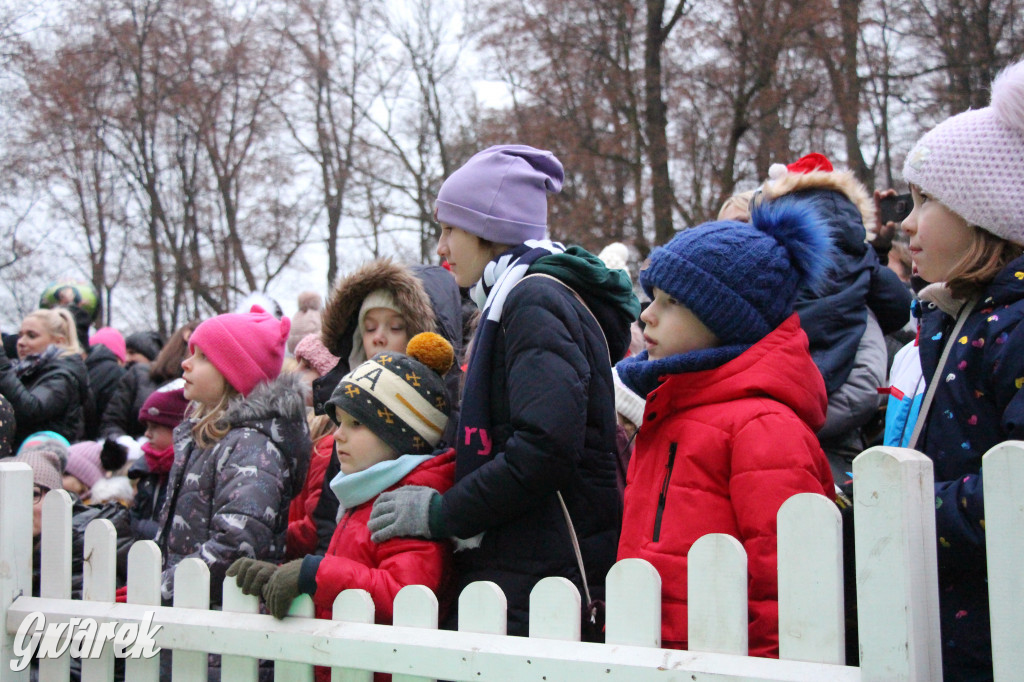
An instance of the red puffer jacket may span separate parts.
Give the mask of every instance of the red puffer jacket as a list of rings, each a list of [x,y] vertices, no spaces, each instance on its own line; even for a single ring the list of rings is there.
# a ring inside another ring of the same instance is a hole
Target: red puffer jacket
[[[321,437],[314,445],[304,486],[302,490],[292,501],[289,508],[289,518],[286,541],[286,559],[300,558],[308,554],[315,553],[318,541],[317,531],[313,513],[319,503],[326,471],[332,457],[334,441],[333,432]]]
[[[732,361],[712,370],[671,375],[648,395],[644,417],[628,472],[618,559],[638,557],[651,562],[662,577],[662,645],[667,648],[687,648],[687,552],[697,539],[709,533],[726,533],[741,541],[748,555],[749,649],[751,656],[778,657],[777,534],[776,515],[783,502],[795,493],[814,492],[834,498],[834,488],[829,466],[814,433],[824,423],[827,401],[823,380],[809,354],[808,341],[794,313],[773,332]]]

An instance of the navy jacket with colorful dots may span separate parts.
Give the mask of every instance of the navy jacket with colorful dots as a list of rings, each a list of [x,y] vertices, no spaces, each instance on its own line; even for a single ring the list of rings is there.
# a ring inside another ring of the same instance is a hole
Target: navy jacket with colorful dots
[[[1024,255],[1003,268],[972,309],[937,380],[939,384],[917,448],[934,461],[942,633],[945,664],[980,668],[991,667],[990,640],[987,594],[982,470],[982,456],[992,447],[1007,440],[1024,438],[1024,340]],[[922,321],[920,353],[924,377],[931,384],[940,355],[955,319],[930,305]]]

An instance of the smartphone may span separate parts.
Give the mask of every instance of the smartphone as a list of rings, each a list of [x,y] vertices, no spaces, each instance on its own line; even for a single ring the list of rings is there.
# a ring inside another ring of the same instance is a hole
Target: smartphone
[[[912,196],[910,193],[885,197],[879,201],[880,220],[883,225],[889,222],[900,223],[909,215],[913,208],[913,203]]]

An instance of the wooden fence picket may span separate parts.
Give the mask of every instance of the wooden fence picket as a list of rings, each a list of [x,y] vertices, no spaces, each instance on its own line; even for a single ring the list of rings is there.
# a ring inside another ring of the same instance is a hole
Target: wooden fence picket
[[[152,606],[159,606],[161,602],[160,584],[162,561],[161,553],[156,543],[150,540],[136,541],[128,552],[127,603]],[[125,679],[134,682],[159,682],[160,656],[149,658],[129,658],[125,660]]]
[[[375,608],[369,593],[360,589],[350,589],[342,592],[336,598],[333,605],[332,614],[333,620],[352,623],[371,624],[375,622]],[[373,682],[373,671],[360,670],[341,667],[331,667],[331,682]]]
[[[734,537],[723,534],[709,534],[700,538],[692,545],[688,555],[687,569],[688,575],[688,649],[694,651],[747,655],[748,649],[747,556],[740,542]]]
[[[538,638],[571,641],[581,641],[581,611],[582,601],[578,590],[572,582],[562,577],[546,577],[537,583],[531,592],[529,612],[529,636]]]
[[[785,659],[838,664],[845,664],[845,628],[844,624],[842,518],[835,503],[822,495],[803,493],[792,497],[783,504],[778,514],[778,557],[779,635],[780,657]]]
[[[71,598],[71,565],[72,501],[70,495],[64,490],[49,491],[43,501],[42,520],[43,533],[40,543],[40,597],[67,599]],[[59,657],[39,659],[39,679],[67,680],[70,674],[70,646]]]
[[[314,676],[314,667],[308,664],[285,661],[279,661],[274,664],[274,682],[313,682]],[[293,602],[288,613],[288,617],[312,618],[314,614],[314,605],[309,595],[299,595]]]
[[[915,450],[878,446],[861,453],[853,462],[858,614],[861,672],[864,682],[900,682],[937,680],[942,678],[939,626],[934,483],[931,460]]]
[[[458,625],[459,632],[470,632],[503,635],[507,634],[507,599],[501,590],[495,583],[488,581],[479,581],[471,584],[464,588],[458,599],[459,608]]]
[[[1010,441],[992,448],[983,458],[985,509],[985,527],[988,570],[988,580],[994,671],[996,680],[1011,680],[1020,676],[1024,670],[1024,648],[1021,644],[1021,634],[1024,630],[1024,616],[1021,608],[1024,603],[1024,501],[1024,441]]]
[[[393,604],[393,625],[431,630],[437,630],[439,619],[439,607],[437,598],[431,590],[421,585],[407,585],[398,592]],[[432,682],[431,678],[396,673],[392,675],[392,682]],[[400,649],[397,654],[402,654]],[[402,659],[401,655],[396,657]]]
[[[221,682],[257,682],[259,659],[249,656],[222,655],[221,660]],[[226,577],[223,582],[222,605],[222,610],[226,612],[252,614],[259,614],[259,597],[254,595],[247,595],[243,594],[234,577]]]
[[[30,675],[29,667],[16,672],[8,666],[19,658],[14,649],[14,634],[7,629],[8,611],[15,599],[24,594],[31,594],[32,580],[32,511],[33,471],[28,465],[18,462],[0,462],[0,630],[0,667],[6,680],[13,682],[28,682]]]
[[[661,577],[651,564],[639,559],[626,559],[616,563],[610,570],[606,579],[606,623],[605,640],[608,644],[627,645],[657,648],[661,646]]]
[[[90,522],[86,528],[84,536],[83,559],[83,601],[113,602],[115,598],[116,580],[116,531],[112,523],[105,519],[97,519]],[[98,657],[83,658],[81,665],[83,682],[112,682],[114,677],[114,658],[112,642],[106,641]],[[97,648],[94,644],[91,651],[96,652]]]
[[[173,605],[177,608],[187,608],[203,610],[209,610],[210,602],[210,576],[208,566],[199,558],[189,557],[179,562],[174,571],[174,580]],[[205,682],[208,678],[208,655],[203,651],[172,650],[172,682]],[[177,589],[179,585],[184,589]]]

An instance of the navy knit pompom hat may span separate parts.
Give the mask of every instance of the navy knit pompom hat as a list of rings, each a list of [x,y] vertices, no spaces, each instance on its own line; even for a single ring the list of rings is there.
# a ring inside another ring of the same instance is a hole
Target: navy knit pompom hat
[[[716,336],[722,345],[753,344],[766,336],[792,314],[797,293],[805,284],[813,289],[819,282],[829,263],[830,242],[826,227],[818,216],[812,203],[801,199],[784,198],[757,205],[752,211],[750,223],[731,221],[710,222],[679,232],[667,245],[653,250],[649,267],[640,273],[640,282],[646,293],[653,298],[652,288],[659,288],[689,308]]]

